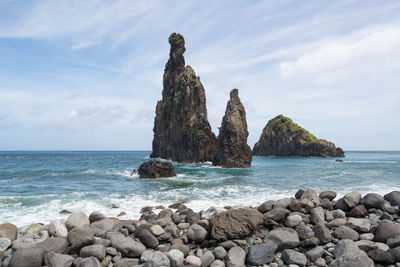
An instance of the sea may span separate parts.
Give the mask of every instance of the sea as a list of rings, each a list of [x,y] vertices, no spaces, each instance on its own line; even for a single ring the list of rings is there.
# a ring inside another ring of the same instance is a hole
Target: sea
[[[188,200],[187,206],[196,211],[205,210],[212,206],[220,207],[237,205],[252,206],[259,205],[267,200],[274,200],[287,197],[293,197],[297,190],[310,188],[320,192],[324,190],[335,190],[339,197],[351,191],[358,191],[362,194],[375,192],[383,195],[394,190],[400,190],[400,151],[347,151],[342,163],[335,158],[299,157],[253,157],[252,167],[245,169],[226,169],[215,167],[209,162],[198,164],[183,164],[173,163],[177,176],[172,178],[152,179],[141,179],[136,175],[130,176],[133,169],[137,169],[141,163],[149,160],[150,151],[2,151],[0,155],[0,223],[9,222],[21,227],[35,223],[47,223],[56,219],[66,219],[68,215],[58,214],[62,210],[76,211],[81,210],[88,214],[97,210],[108,216],[116,216],[123,212],[127,213],[121,219],[136,219],[140,217],[140,209],[145,206],[167,206],[180,200]],[[113,204],[119,208],[110,208]]]

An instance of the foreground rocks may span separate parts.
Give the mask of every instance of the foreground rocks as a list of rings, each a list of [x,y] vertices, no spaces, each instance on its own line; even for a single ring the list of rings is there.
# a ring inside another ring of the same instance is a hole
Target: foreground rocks
[[[172,165],[170,162],[154,161],[148,161],[141,164],[138,170],[139,176],[141,178],[156,178],[171,177],[176,176],[176,174]]]
[[[234,266],[353,266],[357,267],[372,266],[400,266],[400,211],[395,198],[397,193],[389,193],[383,197],[377,194],[368,194],[364,196],[357,192],[351,192],[336,200],[336,193],[332,191],[317,192],[308,189],[298,191],[294,197],[277,200],[267,200],[256,207],[247,207],[241,206],[222,209],[212,207],[205,211],[196,212],[186,207],[183,202],[176,203],[156,214],[148,207],[142,209],[142,217],[138,220],[122,220],[107,217],[99,212],[94,212],[88,216],[81,212],[75,212],[69,215],[66,221],[54,221],[47,225],[38,225],[18,230],[16,226],[10,223],[0,225],[0,261],[1,267],[47,266],[51,267],[86,266],[106,267],[145,266],[211,266],[215,267]],[[13,242],[8,238],[15,238]]]
[[[268,121],[268,122],[263,131],[258,142],[254,146],[253,151],[253,155],[260,156],[308,156],[331,157],[344,157],[344,151],[340,148],[335,146],[335,144],[322,139],[318,139],[310,133],[295,123],[290,118],[280,115]]]
[[[219,134],[217,142],[217,152],[213,161],[213,165],[228,168],[245,168],[251,166],[252,156],[251,148],[250,148],[247,143],[248,134],[246,116],[246,112],[242,103],[238,95],[238,89],[233,89],[230,93],[230,99],[227,104],[225,115],[222,120],[221,126],[219,129]]]
[[[207,118],[206,97],[204,88],[198,77],[190,66],[185,66],[185,60],[183,55],[185,51],[185,41],[182,35],[174,33],[169,36],[170,50],[169,59],[165,66],[163,78],[163,85],[162,100],[158,101],[156,108],[156,114],[153,131],[154,131],[154,137],[152,145],[152,152],[150,157],[155,158],[164,158],[183,163],[213,161],[216,150],[216,138],[212,131]]]

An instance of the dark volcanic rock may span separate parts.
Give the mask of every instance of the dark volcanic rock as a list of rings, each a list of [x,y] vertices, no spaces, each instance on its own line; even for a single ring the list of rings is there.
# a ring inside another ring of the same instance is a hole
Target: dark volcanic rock
[[[223,212],[211,219],[212,228],[211,233],[212,238],[220,241],[224,241],[232,239],[239,239],[243,238],[247,236],[255,230],[259,225],[263,223],[263,218],[262,214],[258,211],[254,209],[249,209],[241,208],[239,209],[231,210]]]
[[[169,59],[165,67],[163,78],[163,85],[162,100],[157,103],[154,127],[153,151],[150,157],[155,158],[167,158],[179,162],[199,162],[212,161],[216,151],[216,138],[212,131],[207,118],[206,101],[205,91],[198,77],[190,66],[185,66],[185,60],[183,54],[185,51],[185,42],[183,36],[179,34],[173,33],[169,38],[169,42],[171,46]]]
[[[248,131],[247,129],[246,114],[244,107],[238,95],[238,89],[233,89],[230,93],[230,99],[227,104],[225,115],[223,118],[217,142],[217,152],[213,161],[213,165],[229,168],[238,168],[249,167],[251,166],[252,156],[251,148],[247,145]]]
[[[332,157],[344,157],[344,151],[340,148],[335,146],[335,144],[322,139],[318,139],[310,133],[295,123],[290,119],[282,115],[280,115],[269,121],[263,130],[259,140],[255,145],[253,149],[253,155],[260,156],[309,156]]]
[[[176,176],[174,169],[171,163],[169,162],[153,161],[149,161],[142,164],[141,164],[138,170],[139,176],[141,178],[154,178],[171,177]]]

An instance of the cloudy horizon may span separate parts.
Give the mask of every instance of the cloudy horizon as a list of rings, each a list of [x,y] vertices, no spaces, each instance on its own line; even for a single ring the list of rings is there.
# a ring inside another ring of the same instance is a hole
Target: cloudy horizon
[[[192,66],[206,90],[208,115],[213,131],[217,136],[231,88],[238,88],[240,97],[246,109],[249,132],[248,144],[253,147],[267,121],[279,114],[284,114],[319,138],[331,141],[345,150],[400,150],[398,135],[400,129],[400,1],[350,1],[341,2],[313,1],[217,1],[137,1],[121,0],[111,1],[43,0],[23,2],[7,0],[0,3],[0,150],[151,150],[156,101],[161,99],[163,70],[169,54],[168,36],[173,32],[181,33],[185,37],[186,49],[185,56],[186,64]]]

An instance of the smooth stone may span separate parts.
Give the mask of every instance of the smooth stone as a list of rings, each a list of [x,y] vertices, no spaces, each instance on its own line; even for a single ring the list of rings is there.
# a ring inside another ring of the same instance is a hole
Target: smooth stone
[[[94,237],[94,233],[92,229],[88,227],[83,227],[85,228],[75,228],[68,233],[68,240],[74,248],[80,249],[82,247],[94,244],[95,240]]]
[[[7,238],[0,238],[0,252],[5,251],[11,246],[11,240]]]
[[[155,252],[151,253],[146,263],[153,267],[159,267],[170,266],[170,261],[167,255],[163,253],[158,251],[153,251]]]
[[[291,249],[284,249],[281,255],[281,259],[287,264],[295,264],[299,266],[305,266],[307,263],[307,259],[305,255],[301,253]]]
[[[391,206],[400,206],[400,191],[393,191],[389,193],[384,195],[384,199],[390,202]]]
[[[190,226],[190,224],[188,223],[180,223],[176,226],[181,230],[185,230],[189,228]]]
[[[263,218],[264,222],[270,219],[274,220],[276,222],[284,222],[284,221],[289,214],[290,213],[288,209],[277,207],[279,208],[275,208],[265,213],[264,212]]]
[[[325,212],[323,208],[321,207],[316,207],[312,209],[311,208],[310,215],[310,219],[313,224],[325,223]]]
[[[141,262],[147,262],[147,261],[151,255],[154,251],[155,250],[149,249],[147,250],[146,250],[141,254],[140,259]]]
[[[180,251],[184,254],[185,258],[189,253],[190,251],[189,247],[183,244],[176,243],[174,244],[170,247],[171,251],[172,249],[176,249]]]
[[[334,236],[339,239],[349,239],[353,241],[354,241],[358,240],[359,236],[358,232],[357,232],[349,227],[347,226],[341,226],[337,228],[336,228],[333,233]]]
[[[229,251],[226,258],[227,263],[227,267],[240,267],[245,266],[246,253],[245,252],[241,247],[234,247],[229,250]]]
[[[287,248],[293,248],[297,247],[300,243],[299,237],[297,231],[291,228],[281,227],[282,228],[277,228],[273,230],[268,233],[267,238],[268,239],[275,242],[278,246],[278,249],[281,250]]]
[[[323,267],[327,266],[326,263],[325,259],[321,258],[319,258],[315,261],[315,265],[318,267]]]
[[[95,211],[93,212],[89,215],[89,219],[90,223],[96,222],[97,221],[102,220],[107,218],[107,216],[106,216],[100,212],[99,211]]]
[[[52,252],[47,253],[45,256],[45,265],[48,267],[70,267],[74,261],[74,259],[73,257],[69,255],[56,253],[52,251]]]
[[[370,223],[372,222],[367,219],[360,218],[356,218],[350,217],[348,220],[347,226],[360,233],[367,233],[370,231],[372,224]]]
[[[55,220],[56,221],[52,221],[49,226],[49,231],[50,235],[57,237],[62,237],[67,238],[68,232],[68,231],[65,225],[61,221]]]
[[[80,250],[80,252],[79,256],[84,258],[91,257],[91,256],[95,257],[101,261],[103,260],[106,255],[106,251],[105,247],[101,245],[95,244],[96,245],[92,245],[84,247]]]
[[[270,241],[270,242],[263,243],[252,245],[249,247],[249,251],[247,255],[246,262],[249,265],[259,265],[268,264],[273,261],[275,252],[276,251],[278,247],[274,242]]]
[[[146,247],[153,248],[153,249],[157,247],[159,244],[159,242],[157,238],[146,229],[143,229],[137,236],[140,240]]]
[[[302,217],[300,215],[296,214],[295,215],[291,215],[286,218],[285,224],[287,227],[291,227],[291,228],[295,227],[301,223],[302,221]]]
[[[36,244],[34,247],[43,249],[45,253],[47,253],[53,251],[57,253],[64,253],[64,252],[68,245],[68,242],[66,238],[60,237],[51,237],[41,242]]]
[[[291,205],[292,199],[293,198],[283,198],[285,199],[280,199],[276,201],[275,202],[273,206],[273,209],[278,208],[282,208],[287,209]]]
[[[258,211],[262,213],[265,213],[271,210],[272,210],[274,203],[274,201],[273,200],[269,200],[263,203],[258,207]]]
[[[303,194],[304,192],[304,190],[303,189],[299,189],[295,194],[295,199],[299,200]]]
[[[226,257],[227,253],[224,247],[220,246],[217,246],[217,247],[213,249],[213,252],[216,259],[222,260]]]
[[[48,231],[41,231],[35,234],[31,233],[29,233],[26,234],[20,238],[16,239],[12,244],[13,249],[16,250],[24,248],[31,248],[35,246],[37,244],[42,242],[48,238],[49,236]]]
[[[80,267],[101,267],[101,263],[99,261],[96,257],[90,257],[88,258],[78,258],[74,263],[75,266]]]
[[[395,255],[388,251],[381,250],[377,248],[378,249],[374,249],[367,252],[368,256],[376,262],[378,262],[385,265],[395,264],[396,262],[396,260]]]
[[[174,238],[178,238],[180,233],[179,229],[178,228],[175,224],[171,223],[164,227],[165,232],[167,232],[171,233],[172,237]]]
[[[374,234],[370,233],[362,233],[364,234],[360,234],[359,237],[360,240],[373,240],[374,238]]]
[[[16,239],[17,239],[18,232],[18,228],[13,224],[9,223],[2,223],[4,224],[0,224],[0,238],[6,238],[10,240],[12,242]]]
[[[214,255],[213,254],[210,250],[208,250],[200,257],[201,263],[201,267],[208,267],[215,259]]]
[[[345,225],[347,224],[347,219],[343,218],[337,218],[325,224],[327,228],[333,228]]]
[[[125,256],[135,258],[140,257],[142,253],[146,250],[146,247],[142,244],[130,238],[126,237],[122,234],[117,232],[110,232],[106,233],[106,238],[110,239],[111,241],[112,246],[115,248]]]
[[[327,227],[323,224],[318,224],[313,227],[313,231],[316,237],[319,239],[320,243],[321,244],[325,244],[331,241],[332,240],[332,236],[330,232]]]
[[[303,226],[298,229],[297,228],[299,239],[302,240],[303,240],[311,238],[315,236],[313,230],[312,231],[311,227],[307,226]]]
[[[320,200],[315,190],[310,189],[306,189],[302,195],[301,194],[300,200],[307,200],[311,201],[314,205],[315,206],[319,206],[320,202]]]
[[[368,212],[364,205],[357,205],[349,212],[349,216],[351,217],[360,218],[365,217],[368,213]]]
[[[101,219],[103,220],[98,220],[90,224],[90,228],[93,229],[94,235],[98,237],[104,237],[107,231],[112,230],[113,230],[115,225],[115,221],[112,219]]]
[[[343,197],[344,202],[346,203],[349,208],[352,208],[356,206],[360,203],[361,198],[361,194],[359,192],[355,191],[354,191],[347,194]]]
[[[375,233],[375,240],[379,242],[385,242],[389,239],[395,236],[400,235],[400,226],[395,224],[384,221],[385,222],[380,223]]]
[[[167,257],[168,257],[170,261],[171,267],[179,267],[183,266],[184,258],[184,254],[180,251],[176,249],[173,249],[167,252]]]
[[[109,239],[102,238],[98,237],[94,237],[95,241],[94,244],[104,245],[102,246],[106,247],[110,246],[111,242]]]
[[[300,246],[305,248],[314,247],[318,246],[320,242],[318,238],[314,237],[312,237],[307,239],[306,239],[302,241],[301,240]]]
[[[337,200],[334,206],[335,209],[337,209],[347,212],[345,211],[349,211],[349,207],[347,205],[344,200],[344,198],[341,198]]]
[[[66,228],[70,231],[75,228],[82,227],[90,224],[89,218],[86,215],[86,214],[81,211],[77,211],[79,212],[73,212],[68,218],[65,223]]]
[[[190,226],[187,232],[187,237],[191,240],[196,241],[194,242],[201,243],[207,236],[208,232],[204,228],[197,224],[194,224]]]
[[[395,236],[394,236],[388,239],[386,243],[390,248],[392,248],[399,247],[400,245],[400,234]],[[0,250],[1,252],[1,248]]]
[[[374,208],[382,210],[384,210],[385,202],[384,198],[378,194],[374,193],[367,193],[361,200],[361,204],[363,204],[367,209]]]
[[[348,266],[348,267],[352,266],[357,267],[373,267],[374,263],[368,256],[364,251],[360,250],[354,242],[350,240],[344,239],[339,241],[335,248],[333,253],[336,258],[330,265],[330,267],[343,267]]]
[[[201,266],[201,261],[199,257],[192,255],[190,255],[186,257],[184,261],[185,265],[200,266]]]
[[[161,234],[165,233],[164,229],[159,225],[153,225],[150,229],[150,231],[153,235],[158,236],[163,235]]]
[[[117,260],[113,266],[114,267],[128,267],[137,266],[139,264],[139,260],[137,259],[127,258],[124,258]]]
[[[210,266],[211,267],[225,267],[225,263],[222,261],[218,259],[214,261]]]
[[[43,228],[43,224],[37,223],[33,224],[32,224],[27,227],[26,227],[24,232],[27,233],[37,233],[42,226]]]
[[[105,250],[106,248],[106,253],[107,255],[116,256],[117,254],[117,250],[113,247],[106,247]]]
[[[377,247],[376,243],[370,240],[360,240],[354,243],[358,246],[358,248],[366,252],[368,252],[370,250],[377,248]]]
[[[312,262],[316,261],[316,260],[322,256],[324,252],[324,248],[322,246],[318,246],[314,248],[310,250],[309,250],[305,253],[306,257]]]
[[[331,212],[334,219],[342,218],[346,218],[346,215],[344,211],[340,209],[335,209],[337,210],[332,210]]]
[[[28,248],[24,249],[20,249],[15,252],[11,258],[10,262],[8,267],[42,267],[43,262],[44,258],[44,253],[43,249],[37,248]]]
[[[336,192],[328,190],[324,191],[323,191],[319,194],[319,198],[322,199],[326,198],[330,200],[331,202],[335,197],[336,199],[337,194]]]

